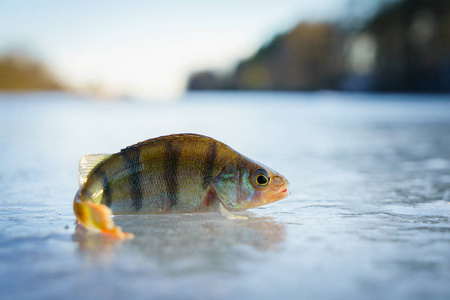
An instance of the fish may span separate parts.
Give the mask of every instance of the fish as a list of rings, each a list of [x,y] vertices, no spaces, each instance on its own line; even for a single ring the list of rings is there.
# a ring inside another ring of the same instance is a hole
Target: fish
[[[285,177],[268,167],[242,155],[225,144],[209,137],[197,134],[183,133],[152,138],[125,148],[115,154],[96,154],[83,156],[79,165],[79,189],[75,196],[73,207],[77,222],[90,231],[98,232],[119,239],[134,238],[133,234],[124,231],[113,222],[112,215],[129,214],[156,214],[218,212],[229,218],[246,218],[233,213],[261,206],[281,200],[289,195],[288,189],[289,183]]]

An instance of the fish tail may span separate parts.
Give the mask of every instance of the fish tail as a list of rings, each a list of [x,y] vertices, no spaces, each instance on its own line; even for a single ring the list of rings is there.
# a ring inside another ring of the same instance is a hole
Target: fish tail
[[[75,197],[73,206],[74,212],[78,222],[80,223],[87,229],[95,231],[99,231],[103,234],[114,238],[123,239],[133,239],[134,235],[131,233],[123,232],[121,226],[116,226],[112,218],[112,212],[110,208],[103,204],[86,201],[82,201],[78,192]]]

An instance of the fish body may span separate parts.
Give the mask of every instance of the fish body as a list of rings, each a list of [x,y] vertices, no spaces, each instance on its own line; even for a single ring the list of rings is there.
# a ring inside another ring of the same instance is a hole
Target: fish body
[[[287,188],[289,183],[283,176],[271,169],[240,154],[228,146],[212,138],[194,134],[176,134],[147,140],[126,148],[117,153],[110,155],[84,156],[80,163],[80,188],[74,200],[74,211],[81,223],[90,227],[95,223],[95,210],[107,207],[117,214],[160,213],[185,213],[218,211],[227,212],[241,211],[280,200],[288,195]],[[94,211],[77,207],[79,203],[95,207]],[[86,214],[90,216],[87,222],[82,222]]]

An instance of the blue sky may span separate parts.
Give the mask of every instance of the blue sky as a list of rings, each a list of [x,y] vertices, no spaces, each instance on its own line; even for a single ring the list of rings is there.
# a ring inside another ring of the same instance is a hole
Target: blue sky
[[[224,70],[232,68],[235,62],[252,54],[275,34],[286,30],[303,20],[332,20],[346,13],[349,0],[292,0],[208,1],[204,0],[182,1],[130,1],[106,0],[89,1],[85,0],[71,1],[42,0],[38,1],[12,0],[0,0],[0,52],[16,49],[27,49],[51,66],[52,70],[65,81],[76,87],[97,84],[104,86],[111,94],[125,94],[147,98],[163,98],[176,96],[183,92],[187,77],[192,71],[203,69],[215,69]]]

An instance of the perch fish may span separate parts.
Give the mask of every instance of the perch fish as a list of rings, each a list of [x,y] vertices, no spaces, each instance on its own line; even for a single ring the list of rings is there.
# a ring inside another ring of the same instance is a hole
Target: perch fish
[[[73,208],[78,221],[87,229],[98,231],[117,238],[132,238],[133,234],[122,231],[121,227],[114,224],[111,214],[154,214],[208,212],[219,212],[230,218],[246,218],[232,213],[257,207],[283,199],[289,195],[287,190],[289,183],[282,175],[267,167],[240,154],[228,146],[212,138],[194,134],[175,134],[147,140],[128,147],[115,154],[106,154],[86,155],[80,160],[79,175],[79,189],[75,197]]]

